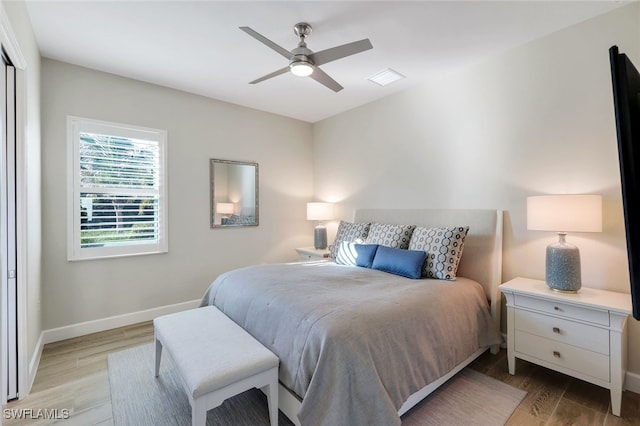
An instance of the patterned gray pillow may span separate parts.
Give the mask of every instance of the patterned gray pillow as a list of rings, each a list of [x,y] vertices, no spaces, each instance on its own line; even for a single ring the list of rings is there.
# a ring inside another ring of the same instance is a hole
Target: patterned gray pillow
[[[344,241],[358,243],[363,243],[367,237],[370,227],[370,223],[355,223],[340,221],[337,231],[334,243],[330,248],[330,257],[335,258],[337,257],[340,245]]]
[[[411,237],[416,225],[402,225],[388,224],[372,223],[365,244],[376,244],[393,248],[408,249]]]
[[[409,250],[422,250],[426,252],[427,257],[423,269],[423,277],[428,278],[435,278],[445,280],[455,280],[458,266],[462,254],[464,243],[469,227],[433,228],[418,227],[414,231],[409,246]]]

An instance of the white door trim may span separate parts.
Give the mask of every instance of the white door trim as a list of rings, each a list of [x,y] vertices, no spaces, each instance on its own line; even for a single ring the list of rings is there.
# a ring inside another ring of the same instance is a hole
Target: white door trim
[[[9,20],[3,5],[0,2],[0,40],[7,54],[16,68],[23,70],[26,68],[27,64]]]
[[[0,43],[16,69],[16,193],[16,238],[18,286],[17,291],[17,316],[18,386],[19,398],[23,398],[28,394],[29,386],[32,382],[29,372],[27,338],[28,334],[27,319],[27,284],[28,280],[27,255],[27,211],[28,189],[26,184],[27,180],[26,135],[26,84],[25,71],[27,63],[4,8],[4,6],[0,1]],[[6,403],[6,394],[0,399],[2,404]]]

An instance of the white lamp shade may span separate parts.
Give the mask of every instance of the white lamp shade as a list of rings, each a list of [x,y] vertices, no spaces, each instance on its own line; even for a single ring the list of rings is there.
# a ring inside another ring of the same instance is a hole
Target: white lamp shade
[[[233,214],[234,212],[234,204],[232,203],[217,203],[216,206],[216,212],[219,214]]]
[[[527,197],[527,230],[563,232],[602,232],[602,197],[598,195],[549,195]]]
[[[313,220],[320,221],[329,220],[333,219],[333,204],[324,202],[308,202],[307,205],[307,220]]]

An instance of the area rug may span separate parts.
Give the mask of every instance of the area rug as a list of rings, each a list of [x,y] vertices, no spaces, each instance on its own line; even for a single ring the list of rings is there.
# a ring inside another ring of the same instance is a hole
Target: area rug
[[[119,426],[191,426],[191,409],[168,353],[163,353],[159,378],[154,378],[154,352],[153,343],[110,354],[108,358],[108,369],[114,425]],[[527,393],[467,368],[462,371],[402,417],[402,426],[428,426],[467,425],[498,426],[504,424]],[[208,412],[207,426],[269,426],[266,398],[261,391],[254,389],[227,400],[219,407]],[[293,424],[280,412],[278,426],[288,426]]]

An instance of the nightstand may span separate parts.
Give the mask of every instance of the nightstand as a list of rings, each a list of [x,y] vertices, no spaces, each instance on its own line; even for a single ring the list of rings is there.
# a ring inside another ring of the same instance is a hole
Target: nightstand
[[[310,261],[321,260],[325,259],[329,257],[329,249],[316,249],[313,247],[304,247],[302,248],[296,248],[298,255],[300,261]]]
[[[521,278],[516,278],[499,286],[507,301],[507,347],[509,374],[515,374],[516,357],[606,388],[610,390],[612,413],[619,417],[627,360],[627,318],[632,311],[630,294],[626,294],[583,287],[577,294],[554,292],[543,281]]]

